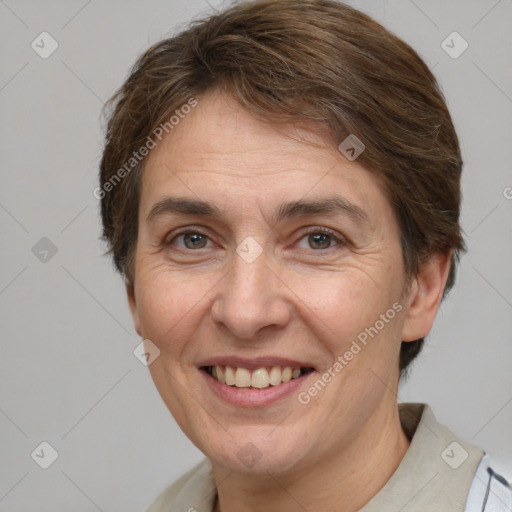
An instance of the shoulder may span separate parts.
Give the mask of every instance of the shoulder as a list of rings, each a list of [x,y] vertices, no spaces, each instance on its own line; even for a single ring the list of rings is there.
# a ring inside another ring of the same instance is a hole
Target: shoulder
[[[466,503],[464,512],[489,512],[512,511],[512,487],[509,477],[508,481],[499,471],[494,462],[487,453],[481,460],[474,475]]]
[[[184,474],[164,490],[156,499],[147,510],[147,512],[167,512],[175,510],[181,512],[211,512],[212,507],[216,496],[216,489],[213,477],[211,463],[206,458]]]

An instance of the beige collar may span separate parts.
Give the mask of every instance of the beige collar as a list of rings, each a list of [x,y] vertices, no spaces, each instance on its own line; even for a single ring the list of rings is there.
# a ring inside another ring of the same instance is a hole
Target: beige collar
[[[463,512],[467,496],[477,467],[484,454],[483,451],[460,440],[446,427],[437,422],[431,409],[427,404],[411,403],[399,404],[399,413],[402,426],[411,443],[398,468],[385,485],[360,512],[381,512],[385,511],[418,512]]]

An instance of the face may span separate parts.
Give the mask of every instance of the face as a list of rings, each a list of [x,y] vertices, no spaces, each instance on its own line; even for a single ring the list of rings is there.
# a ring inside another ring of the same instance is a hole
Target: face
[[[389,392],[398,383],[398,358],[409,302],[403,302],[405,279],[397,220],[376,178],[355,161],[349,161],[313,127],[290,128],[302,141],[255,119],[230,100],[215,92],[201,97],[198,105],[150,154],[143,174],[134,285],[127,290],[137,332],[158,347],[160,354],[149,367],[159,393],[185,434],[215,463],[237,472],[282,472],[324,460],[346,448],[386,410],[396,410],[396,396]]]

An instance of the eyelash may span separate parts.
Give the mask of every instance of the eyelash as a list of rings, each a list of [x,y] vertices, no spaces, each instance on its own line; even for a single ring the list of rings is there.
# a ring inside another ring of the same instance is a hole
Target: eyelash
[[[349,244],[346,238],[338,234],[334,231],[328,228],[322,227],[311,227],[306,230],[299,239],[299,241],[311,234],[324,234],[330,236],[337,245],[323,249],[309,249],[315,252],[322,252],[329,251],[338,245],[345,246]],[[199,229],[193,229],[187,228],[187,229],[177,233],[175,233],[171,240],[165,242],[165,246],[171,246],[178,237],[189,234],[198,234],[207,238],[211,241],[208,235]],[[183,251],[194,251],[194,249],[178,248]],[[200,248],[199,250],[205,248]]]

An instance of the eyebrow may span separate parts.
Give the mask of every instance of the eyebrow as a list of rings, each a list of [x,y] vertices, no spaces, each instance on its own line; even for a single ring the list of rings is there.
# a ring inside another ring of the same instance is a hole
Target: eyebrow
[[[331,215],[341,214],[348,217],[361,224],[365,224],[370,225],[370,219],[364,210],[351,202],[343,196],[336,195],[332,195],[322,199],[312,200],[307,200],[303,199],[286,203],[282,203],[275,212],[272,218],[275,223],[288,219],[311,215],[318,215],[320,214]],[[147,216],[146,221],[148,222],[158,216],[166,214],[178,214],[191,215],[203,217],[212,217],[223,219],[224,216],[221,209],[213,203],[194,199],[175,197],[166,197],[154,205]]]

